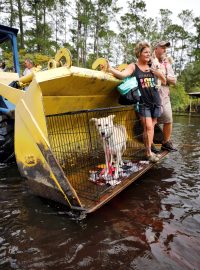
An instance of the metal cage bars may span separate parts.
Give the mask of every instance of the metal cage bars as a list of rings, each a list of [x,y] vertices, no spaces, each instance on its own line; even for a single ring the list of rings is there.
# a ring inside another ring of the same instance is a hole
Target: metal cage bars
[[[125,127],[128,137],[126,145],[126,150],[123,155],[123,160],[134,161],[141,160],[144,156],[144,147],[142,141],[142,130],[138,120],[135,116],[134,110],[132,106],[121,106],[119,107],[73,112],[47,116],[47,126],[50,145],[55,156],[62,168],[71,184],[74,188],[79,196],[94,201],[98,201],[105,192],[112,187],[112,186],[103,182],[95,182],[90,181],[96,172],[100,173],[105,167],[105,153],[102,144],[102,140],[94,124],[90,120],[93,118],[99,118],[106,117],[110,115],[115,115],[114,122],[115,125],[121,125]]]

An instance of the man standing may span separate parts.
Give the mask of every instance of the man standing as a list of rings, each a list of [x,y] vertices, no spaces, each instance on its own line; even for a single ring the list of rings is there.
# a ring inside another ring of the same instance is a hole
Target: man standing
[[[23,73],[23,76],[25,76],[31,73],[31,69],[32,69],[34,65],[32,61],[32,59],[31,61],[28,57],[27,60],[26,58],[24,62],[25,68],[25,69]]]
[[[155,44],[154,49],[154,53],[160,64],[160,67],[163,71],[165,75],[167,84],[165,85],[161,85],[159,88],[159,92],[161,100],[162,108],[163,112],[160,118],[158,118],[158,122],[159,124],[163,124],[163,140],[161,149],[173,152],[171,151],[177,151],[177,150],[173,145],[171,141],[172,127],[173,118],[172,117],[172,111],[170,99],[170,91],[169,86],[170,84],[175,85],[176,83],[176,78],[170,62],[167,60],[166,55],[166,49],[170,46],[170,42],[166,41],[160,41]]]
[[[32,71],[32,67],[33,69],[34,65],[31,59],[27,58],[26,58],[24,62],[25,69],[23,73],[23,76],[25,76],[31,73]],[[24,90],[27,91],[28,90],[28,86],[24,87]]]

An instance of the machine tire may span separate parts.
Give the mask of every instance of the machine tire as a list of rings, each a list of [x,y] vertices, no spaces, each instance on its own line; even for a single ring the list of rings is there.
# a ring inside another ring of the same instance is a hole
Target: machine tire
[[[15,162],[14,145],[14,119],[11,118],[6,115],[2,114],[0,114],[0,163],[4,163],[7,164]]]

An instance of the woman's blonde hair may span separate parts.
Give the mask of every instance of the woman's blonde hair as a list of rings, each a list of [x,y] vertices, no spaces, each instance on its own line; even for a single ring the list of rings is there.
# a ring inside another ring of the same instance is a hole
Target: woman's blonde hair
[[[147,48],[151,48],[150,44],[149,43],[145,41],[140,41],[142,42],[137,43],[135,49],[135,54],[138,59],[144,49]]]

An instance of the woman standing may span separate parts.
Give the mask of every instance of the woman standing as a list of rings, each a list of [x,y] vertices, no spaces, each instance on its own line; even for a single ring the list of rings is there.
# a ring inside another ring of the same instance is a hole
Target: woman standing
[[[141,120],[144,130],[143,134],[144,142],[146,149],[146,153],[148,160],[152,162],[156,162],[159,160],[158,156],[151,151],[151,146],[153,143],[154,131],[154,127],[157,122],[157,118],[161,115],[161,103],[158,91],[156,87],[156,78],[161,80],[162,84],[166,84],[166,79],[162,72],[156,69],[151,68],[148,64],[151,58],[150,45],[146,42],[139,42],[135,48],[135,54],[137,58],[137,62],[129,64],[125,70],[121,72],[111,67],[108,68],[108,72],[112,73],[116,78],[123,79],[129,76],[134,76],[137,78],[138,84],[141,94],[139,109],[140,120]]]

